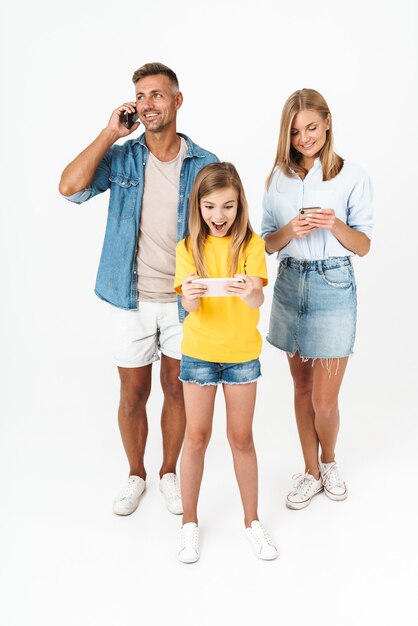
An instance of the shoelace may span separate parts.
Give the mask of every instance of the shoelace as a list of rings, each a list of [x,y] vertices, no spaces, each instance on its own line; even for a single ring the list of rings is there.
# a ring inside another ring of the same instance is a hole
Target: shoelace
[[[181,493],[179,484],[178,480],[174,477],[170,477],[167,482],[168,482],[167,488],[168,487],[169,494],[168,494],[170,498],[181,498]]]
[[[336,464],[334,464],[322,475],[322,479],[327,488],[330,489],[336,486],[343,487],[343,482],[339,474]]]
[[[181,541],[180,549],[187,547],[193,547],[197,552],[198,548],[198,528],[194,527],[191,533],[190,530],[186,531],[183,529],[180,535]]]
[[[125,489],[122,491],[119,499],[122,500],[129,499],[133,497],[135,490],[137,486],[137,481],[133,480],[135,479],[130,478],[128,483]]]
[[[307,471],[305,474],[299,473],[293,475],[291,480],[295,480],[293,492],[306,496],[313,485],[314,477],[310,475]]]
[[[273,545],[272,539],[271,538],[266,530],[262,524],[261,523],[259,527],[257,527],[257,531],[261,532],[262,536],[251,527],[250,528],[251,533],[258,545],[261,545],[266,542],[267,544],[272,545]]]

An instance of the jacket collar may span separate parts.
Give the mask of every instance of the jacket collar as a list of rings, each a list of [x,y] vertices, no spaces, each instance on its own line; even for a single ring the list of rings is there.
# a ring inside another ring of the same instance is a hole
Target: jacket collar
[[[177,135],[184,138],[187,144],[187,150],[185,154],[185,158],[193,157],[197,157],[201,158],[205,157],[204,151],[196,144],[186,135],[182,133],[177,133]],[[146,144],[145,133],[144,133],[132,141],[132,145],[139,144],[143,147],[149,150]]]

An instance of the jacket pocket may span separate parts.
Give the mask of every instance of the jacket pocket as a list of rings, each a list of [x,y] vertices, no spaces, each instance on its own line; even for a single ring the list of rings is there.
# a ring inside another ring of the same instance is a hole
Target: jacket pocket
[[[111,189],[109,207],[109,216],[115,219],[122,220],[133,218],[137,199],[139,184],[139,180],[130,178],[126,176],[118,174],[111,174],[110,179],[111,185]]]

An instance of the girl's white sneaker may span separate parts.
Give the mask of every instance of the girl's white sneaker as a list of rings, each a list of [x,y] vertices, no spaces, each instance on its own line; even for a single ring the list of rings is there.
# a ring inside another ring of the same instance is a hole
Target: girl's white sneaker
[[[272,560],[278,557],[278,550],[274,543],[262,524],[258,520],[254,520],[249,527],[245,529],[246,536],[252,545],[256,556],[264,560]]]
[[[191,563],[196,562],[199,558],[199,545],[198,540],[199,532],[197,524],[193,522],[189,522],[182,526],[179,533],[177,555],[179,561],[186,563]]]

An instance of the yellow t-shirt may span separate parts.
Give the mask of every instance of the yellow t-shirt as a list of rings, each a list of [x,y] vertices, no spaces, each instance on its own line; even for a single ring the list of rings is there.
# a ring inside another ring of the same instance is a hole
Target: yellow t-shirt
[[[187,316],[183,325],[182,353],[190,357],[213,362],[226,363],[245,362],[258,358],[262,345],[262,339],[257,327],[259,320],[259,309],[250,307],[236,295],[225,297],[201,297],[199,308]],[[254,233],[244,253],[239,259],[236,272],[263,279],[263,285],[267,285],[267,272],[264,240]],[[216,237],[208,235],[206,240],[204,253],[206,266],[210,277],[226,277],[228,269],[228,255],[229,237]],[[177,293],[182,294],[181,285],[184,279],[192,273],[197,273],[192,254],[186,247],[183,239],[176,245],[176,268],[174,288]]]

